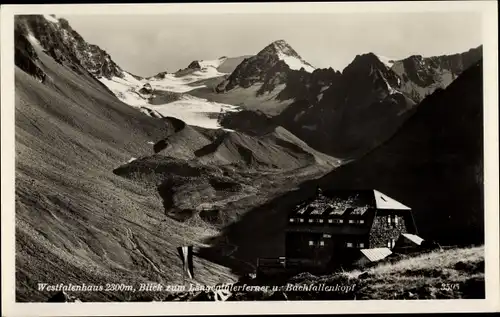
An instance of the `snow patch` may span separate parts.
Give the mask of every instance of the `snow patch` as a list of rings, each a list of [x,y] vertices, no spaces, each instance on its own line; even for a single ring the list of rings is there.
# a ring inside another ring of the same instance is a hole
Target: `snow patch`
[[[287,55],[281,52],[278,52],[278,58],[286,63],[290,68],[291,69],[295,70],[299,70],[303,67],[306,71],[310,73],[314,71],[316,69],[302,60],[296,57]]]
[[[394,58],[390,58],[382,55],[376,55],[381,62],[388,68],[391,69],[395,62],[395,60]]]
[[[133,157],[126,162],[129,163],[136,160],[138,158]]]
[[[151,141],[148,141],[147,144],[154,145],[155,143]]]
[[[384,77],[382,77],[387,87],[389,94],[389,95],[393,95],[394,94],[400,93],[400,92],[394,89],[388,82]]]
[[[32,33],[28,33],[27,38],[29,42],[33,45],[37,46],[41,46],[40,42],[38,41]]]
[[[317,125],[303,125],[302,128],[305,129],[313,131],[317,130]]]
[[[114,76],[110,79],[104,78],[105,77],[98,79],[106,86],[123,102],[127,104],[132,106],[137,107],[143,106],[148,104],[147,100],[143,97],[137,92],[143,85],[137,85],[136,83],[128,81],[126,79]]]
[[[49,21],[53,23],[59,23],[59,21],[57,20],[58,19],[50,15],[43,15],[44,18]]]
[[[323,97],[323,93],[321,93],[317,96],[317,100],[318,102],[321,101]]]
[[[224,58],[220,58],[215,60],[206,60],[198,61],[199,65],[200,63],[201,68],[206,68],[210,67],[215,68],[221,67],[219,66],[227,60],[227,59],[225,56]]]

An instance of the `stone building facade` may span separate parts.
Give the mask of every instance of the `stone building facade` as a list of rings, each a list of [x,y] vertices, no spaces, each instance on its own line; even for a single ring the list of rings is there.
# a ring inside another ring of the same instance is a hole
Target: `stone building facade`
[[[346,266],[353,263],[360,255],[361,250],[377,248],[384,248],[393,249],[402,233],[417,234],[410,208],[376,190],[349,190],[324,192],[319,189],[316,195],[296,206],[288,216],[288,223],[285,240],[285,253],[286,261],[297,263],[304,269],[326,269],[341,265]]]

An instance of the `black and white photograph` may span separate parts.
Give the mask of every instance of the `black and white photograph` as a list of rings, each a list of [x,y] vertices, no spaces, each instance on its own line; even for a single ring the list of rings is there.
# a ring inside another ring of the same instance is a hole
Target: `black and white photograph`
[[[498,306],[498,271],[498,251],[498,190],[498,170],[490,160],[498,157],[498,111],[496,30],[485,28],[492,19],[497,24],[496,3],[490,1],[420,2],[421,11],[389,3],[346,3],[326,3],[292,4],[228,4],[114,5],[107,11],[92,5],[24,6],[2,7],[2,48],[2,246],[6,237],[12,240],[6,250],[12,259],[9,294],[16,305],[27,303],[67,303],[69,310],[81,303],[113,303],[227,302],[316,303],[392,303],[445,302],[451,307],[468,301],[490,310]],[[24,314],[40,313],[30,308]]]

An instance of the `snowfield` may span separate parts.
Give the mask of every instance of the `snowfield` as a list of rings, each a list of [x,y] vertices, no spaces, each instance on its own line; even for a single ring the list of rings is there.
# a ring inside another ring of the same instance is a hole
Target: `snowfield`
[[[226,74],[218,72],[216,68],[225,61],[225,57],[217,60],[199,61],[200,65],[202,69],[194,71],[186,75],[177,77],[175,74],[165,74],[164,78],[159,79],[152,77],[148,79],[139,80],[127,72],[123,72],[124,78],[114,77],[112,79],[102,78],[98,79],[111,90],[121,101],[131,106],[139,108],[145,114],[151,116],[160,117],[158,115],[174,117],[184,121],[189,125],[199,126],[205,128],[216,129],[221,128],[217,119],[219,113],[229,111],[238,111],[239,108],[231,105],[209,101],[205,99],[187,95],[182,96],[180,100],[160,105],[151,105],[148,100],[151,94],[142,94],[138,91],[148,82],[153,89],[177,93],[186,93],[194,89],[207,87],[204,85],[190,85],[198,81],[222,76]]]
[[[148,107],[164,116],[174,117],[183,121],[190,125],[213,129],[217,129],[221,128],[217,119],[219,113],[224,112],[231,112],[238,111],[238,107],[226,104],[208,101],[208,100],[188,95],[184,95],[181,99],[167,104],[157,105],[149,105]]]
[[[303,61],[300,59],[296,57],[287,55],[281,52],[278,52],[278,58],[286,63],[290,68],[291,69],[295,70],[299,70],[303,67],[307,72],[312,73],[315,69],[315,68],[307,64]]]
[[[146,96],[141,95],[138,91],[141,89],[144,84],[128,73],[123,71],[124,78],[116,77],[116,76],[111,79],[103,78],[98,79],[106,86],[123,102],[127,104],[132,106],[137,107],[143,106],[148,104]]]

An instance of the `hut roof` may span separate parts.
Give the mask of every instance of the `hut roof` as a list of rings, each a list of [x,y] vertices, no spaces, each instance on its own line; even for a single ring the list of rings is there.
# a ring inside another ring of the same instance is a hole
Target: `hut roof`
[[[318,191],[316,195],[296,206],[293,212],[296,215],[314,215],[330,217],[335,217],[351,215],[362,216],[370,209],[389,210],[410,210],[410,208],[382,193],[376,190],[336,190],[328,191]]]
[[[371,249],[362,249],[360,250],[361,252],[369,261],[374,262],[379,261],[383,259],[392,254],[392,251],[388,248],[373,248]]]
[[[414,234],[407,233],[403,233],[402,236],[408,240],[420,246],[424,239]]]

